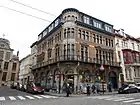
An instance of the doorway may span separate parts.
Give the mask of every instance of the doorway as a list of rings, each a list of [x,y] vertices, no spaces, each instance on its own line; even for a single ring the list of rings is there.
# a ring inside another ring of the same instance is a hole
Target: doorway
[[[115,72],[113,71],[112,70],[109,74],[109,80],[112,84],[112,88],[115,89],[119,88],[118,87],[117,80],[117,76]]]

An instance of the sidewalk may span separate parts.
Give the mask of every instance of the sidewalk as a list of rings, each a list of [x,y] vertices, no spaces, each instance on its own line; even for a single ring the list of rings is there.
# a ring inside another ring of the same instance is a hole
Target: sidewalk
[[[107,95],[115,95],[119,93],[116,91],[112,91],[114,92],[104,92],[104,95],[101,91],[98,95],[98,93],[92,94],[89,96],[94,96]],[[58,94],[60,93],[50,92],[45,92],[45,94],[53,96],[64,97],[66,97],[66,93],[62,93]],[[69,96],[74,97],[83,96],[87,96],[87,94],[72,94]]]

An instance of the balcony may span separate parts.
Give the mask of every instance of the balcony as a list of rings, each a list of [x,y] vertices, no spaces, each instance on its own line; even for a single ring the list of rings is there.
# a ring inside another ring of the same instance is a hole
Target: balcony
[[[50,58],[48,61],[39,63],[31,68],[34,69],[44,67],[48,65],[53,64],[59,62],[81,62],[86,63],[97,64],[101,64],[113,66],[120,66],[118,62],[114,62],[102,60],[88,57],[86,57],[82,56],[84,57],[80,56],[68,55],[66,56],[62,55],[64,56],[59,56],[54,58]]]

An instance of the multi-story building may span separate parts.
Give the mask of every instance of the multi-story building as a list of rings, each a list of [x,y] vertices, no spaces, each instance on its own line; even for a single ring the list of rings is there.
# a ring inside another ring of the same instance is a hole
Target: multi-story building
[[[116,50],[116,54],[118,55],[117,58],[118,62],[120,62],[122,68],[122,72],[124,77],[124,82],[140,82],[140,40],[137,39],[127,34],[121,29],[122,30],[115,30],[115,34]]]
[[[19,66],[19,62],[18,51],[16,56],[15,54],[14,56],[13,52],[13,49],[10,48],[10,44],[9,40],[2,38],[0,38],[0,85],[8,85],[12,83],[10,82],[17,81],[18,79]]]
[[[19,82],[23,84],[27,84],[29,81],[33,81],[33,76],[31,70],[31,62],[32,64],[31,59],[31,54],[28,55],[22,59],[20,61],[20,67],[19,78]]]
[[[118,76],[121,71],[120,67],[118,62],[116,62],[115,55],[115,43],[114,39],[115,39],[113,27],[114,26],[110,24],[81,12],[76,9],[70,8],[63,10],[62,12],[53,22],[38,35],[38,41],[36,42],[37,50],[37,64],[31,68],[34,75],[34,81],[43,84],[47,89],[50,88],[55,88],[56,86],[57,91],[60,91],[65,83],[67,82],[73,87],[73,91],[75,91],[81,87],[79,86],[85,84],[89,83],[93,83],[97,81],[97,77],[98,71],[103,70],[102,73],[101,80],[107,81],[105,82],[111,81],[113,85],[113,89],[118,87]]]

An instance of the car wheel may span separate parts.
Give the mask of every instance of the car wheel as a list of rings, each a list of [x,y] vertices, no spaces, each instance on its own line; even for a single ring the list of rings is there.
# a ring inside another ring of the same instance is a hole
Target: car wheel
[[[137,89],[136,92],[137,93],[140,91]]]

